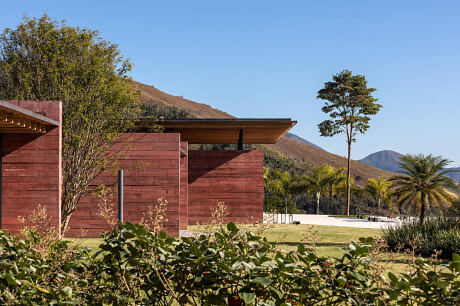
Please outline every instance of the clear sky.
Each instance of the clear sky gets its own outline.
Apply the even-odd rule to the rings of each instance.
[[[238,117],[291,117],[299,122],[291,131],[335,154],[346,155],[345,135],[328,138],[320,137],[316,125],[327,117],[320,110],[322,102],[316,99],[316,93],[332,75],[344,69],[366,75],[370,86],[378,89],[376,94],[384,108],[371,122],[371,129],[352,146],[352,158],[359,159],[378,150],[390,149],[403,153],[433,153],[454,160],[453,166],[460,166],[460,99],[457,91],[460,85],[460,1],[452,0],[434,1],[342,1],[201,1],[197,0],[171,1],[35,1],[2,1],[0,12],[1,28],[17,26],[24,14],[34,17],[46,12],[55,19],[65,19],[69,25],[99,29],[103,38],[119,45],[123,54],[135,64],[132,76],[135,80],[154,86],[164,91],[216,107]]]

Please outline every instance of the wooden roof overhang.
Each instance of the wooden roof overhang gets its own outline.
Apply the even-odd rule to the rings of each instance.
[[[59,126],[59,122],[55,121],[44,116],[33,112],[23,108],[4,101],[0,101],[0,133],[37,133],[41,134],[46,133],[48,129]]]
[[[170,119],[151,121],[153,120],[143,120],[138,123],[138,126],[145,126],[151,124],[155,124],[165,127],[165,132],[174,133],[181,133],[181,141],[187,141],[191,144],[237,144],[241,143],[250,144],[274,144],[290,129],[297,123],[289,118],[273,119],[255,119],[233,118],[231,119]]]

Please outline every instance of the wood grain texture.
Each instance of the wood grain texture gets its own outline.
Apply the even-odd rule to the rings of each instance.
[[[18,230],[20,225],[18,221],[19,216],[29,216],[39,204],[47,209],[47,213],[50,217],[51,225],[56,226],[60,223],[61,183],[61,158],[62,144],[61,139],[62,131],[61,127],[62,119],[62,104],[58,101],[7,101],[7,102],[47,117],[58,122],[59,126],[51,129],[45,134],[27,134],[3,133],[2,150],[2,229],[14,232]]]
[[[132,133],[122,135],[113,149],[119,150],[122,145],[129,144],[117,160],[117,167],[104,173],[91,183],[93,188],[100,184],[104,184],[113,191],[113,197],[110,202],[115,213],[117,213],[117,192],[115,188],[117,181],[117,169],[124,169],[124,221],[135,223],[140,222],[145,212],[151,207],[157,203],[158,198],[163,198],[168,201],[165,228],[169,234],[177,236],[179,232],[180,186],[180,134],[172,134]],[[95,196],[85,196],[80,202],[71,219],[67,236],[72,237],[78,236],[99,237],[101,232],[110,230],[109,226],[99,215],[98,205],[101,200]]]
[[[211,216],[211,210],[215,208],[219,202],[225,202],[229,211],[228,221],[248,223],[248,222],[261,221],[263,212],[263,152],[255,150],[253,151],[232,151],[228,150],[216,151],[203,151],[189,150],[189,196],[188,200],[189,220],[189,225],[208,223]]]
[[[188,142],[181,141],[181,146],[182,152],[185,153],[185,156],[181,156],[180,161],[180,230],[186,230],[188,225]]]

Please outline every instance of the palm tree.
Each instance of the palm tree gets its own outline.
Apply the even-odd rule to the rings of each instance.
[[[446,175],[448,172],[455,172],[455,170],[448,170],[444,168],[451,162],[439,156],[425,155],[421,154],[415,155],[408,155],[402,156],[399,164],[402,174],[394,176],[390,180],[393,186],[394,194],[397,199],[399,205],[411,205],[416,213],[420,207],[420,221],[422,224],[425,218],[427,209],[436,204],[444,214],[444,205],[451,205],[457,197],[453,191],[458,189],[457,183]]]
[[[367,181],[365,188],[366,192],[371,195],[374,199],[378,200],[378,208],[380,211],[381,205],[381,201],[383,200],[385,202],[389,202],[391,209],[391,194],[390,190],[391,184],[389,181],[382,177],[378,177],[378,179],[374,179],[372,178]]]
[[[331,166],[329,166],[329,176],[328,185],[329,199],[332,200],[333,195],[338,192],[337,191],[337,187],[346,182],[347,175],[344,173],[345,169],[346,168],[335,168]]]
[[[264,167],[264,186],[265,190],[273,193],[283,198],[285,202],[285,213],[287,217],[287,207],[289,200],[291,200],[293,195],[297,193],[298,187],[294,179],[291,174],[287,171],[283,171],[279,169],[271,169],[268,167]]]
[[[314,194],[316,198],[317,203],[316,208],[316,214],[319,214],[319,209],[321,194],[322,193],[327,191],[330,184],[330,181],[334,178],[332,174],[333,174],[333,167],[328,165],[324,164],[318,167],[314,167],[310,176],[303,176],[303,184],[309,193]]]

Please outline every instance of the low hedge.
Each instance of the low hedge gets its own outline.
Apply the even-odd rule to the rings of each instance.
[[[452,218],[451,219],[443,218],[430,218],[421,223],[416,220],[400,225],[396,225],[383,230],[383,237],[390,250],[395,251],[408,249],[413,250],[418,254],[425,257],[433,255],[436,252],[442,252],[438,255],[442,258],[450,259],[454,253],[460,253],[460,220]]]
[[[456,255],[443,273],[435,273],[430,267],[429,262],[421,258],[416,260],[413,272],[398,276],[389,273],[389,279],[375,273],[371,254],[373,238],[363,238],[358,242],[352,242],[341,259],[317,257],[314,252],[299,244],[297,251],[285,252],[279,251],[265,239],[249,231],[240,230],[232,222],[209,235],[192,238],[173,238],[163,233],[157,234],[135,224],[127,223],[121,225],[105,238],[98,252],[92,255],[85,248],[75,248],[64,241],[54,241],[46,252],[39,252],[34,247],[35,242],[23,240],[4,232],[0,232],[0,304],[65,304],[166,305],[176,304],[183,305],[325,305],[363,304],[376,305],[401,304],[458,304],[460,288],[460,256]]]

